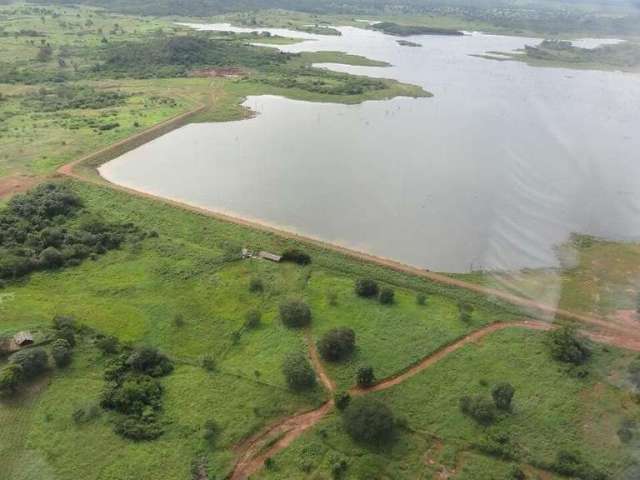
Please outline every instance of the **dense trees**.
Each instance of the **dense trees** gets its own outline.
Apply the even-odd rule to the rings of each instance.
[[[292,390],[299,391],[311,388],[316,384],[316,376],[306,356],[301,353],[297,352],[287,355],[285,358],[282,365],[282,372],[285,378],[287,384]]]
[[[311,320],[311,311],[307,304],[298,300],[290,300],[281,304],[279,308],[280,318],[284,325],[290,328],[297,328],[304,327],[310,324]]]
[[[355,333],[352,329],[343,327],[331,329],[324,334],[317,344],[318,350],[323,358],[328,361],[338,361],[342,360],[352,353],[355,348],[355,342],[356,338]]]
[[[110,43],[105,47],[103,61],[95,66],[95,71],[105,76],[147,78],[154,77],[167,77],[184,76],[191,70],[198,68],[225,67],[231,66],[253,68],[263,68],[284,63],[290,55],[274,50],[267,50],[226,39],[212,39],[207,35],[191,34],[175,36],[157,36],[142,42],[132,42]]]
[[[12,355],[9,359],[11,363],[21,366],[21,378],[29,380],[41,374],[48,368],[48,357],[46,351],[41,348],[32,348],[30,349],[22,350]]]
[[[380,445],[390,440],[393,435],[395,422],[393,414],[389,408],[383,403],[368,397],[358,397],[351,401],[343,413],[343,420],[345,429],[354,440],[369,444]]]
[[[97,220],[87,221],[87,217],[83,217],[79,223],[76,219],[79,214],[86,214],[79,197],[63,184],[48,183],[37,187],[25,194],[13,197],[4,210],[0,210],[0,279],[16,279],[36,270],[53,269],[76,264],[93,254],[101,254],[120,245],[127,234],[135,230],[132,226],[114,225]]]

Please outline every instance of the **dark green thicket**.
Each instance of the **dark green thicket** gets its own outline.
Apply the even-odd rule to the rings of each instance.
[[[585,340],[578,337],[574,327],[565,326],[547,333],[547,341],[553,358],[559,361],[576,365],[581,365],[587,362],[591,355],[591,351]]]
[[[42,88],[32,93],[26,95],[22,103],[28,109],[41,112],[54,112],[62,110],[75,109],[99,109],[117,106],[123,104],[128,96],[118,91],[99,91],[89,87],[83,87],[62,85],[54,88]]]
[[[101,405],[104,409],[113,410],[123,415],[116,421],[114,429],[119,435],[134,440],[151,440],[160,436],[164,432],[159,418],[162,405],[163,388],[157,378],[169,374],[173,369],[173,364],[165,355],[150,347],[143,347],[136,350],[123,353],[109,362],[105,371],[105,379],[107,383],[102,394]]]
[[[279,308],[280,318],[284,325],[290,328],[300,328],[309,325],[311,321],[311,311],[307,304],[298,300],[291,300],[281,304]]]
[[[136,231],[131,225],[119,225],[107,223],[95,218],[88,217],[79,197],[64,185],[51,183],[41,185],[25,194],[14,196],[4,210],[0,211],[0,279],[13,280],[37,270],[47,270],[76,265],[89,256],[102,254],[112,249],[118,248],[127,234]]]

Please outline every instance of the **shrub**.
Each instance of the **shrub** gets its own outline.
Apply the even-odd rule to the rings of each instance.
[[[55,363],[57,367],[62,368],[68,366],[71,362],[72,357],[72,353],[71,346],[67,340],[60,338],[53,342],[52,347],[51,353]]]
[[[210,372],[215,370],[216,368],[216,364],[215,360],[212,356],[208,355],[205,355],[202,359],[202,360],[201,364],[204,369]]]
[[[179,314],[176,314],[174,317],[173,322],[175,327],[180,328],[184,326],[185,325],[185,321],[183,315]]]
[[[168,357],[154,348],[150,347],[141,347],[133,352],[127,359],[127,365],[135,371],[154,377],[158,377],[166,375],[173,370],[173,364]]]
[[[48,247],[41,252],[38,260],[41,266],[46,269],[51,269],[61,267],[64,263],[65,259],[63,255],[57,248],[53,247]]]
[[[582,340],[577,337],[575,328],[565,326],[555,330],[551,331],[547,334],[548,344],[553,358],[559,361],[576,365],[581,365],[587,362],[591,356],[591,352],[588,346]]]
[[[100,411],[99,406],[95,404],[92,404],[85,407],[78,408],[73,412],[72,417],[73,421],[77,424],[87,423],[92,420],[96,418],[100,415]]]
[[[393,304],[395,300],[395,294],[393,289],[388,287],[383,287],[380,293],[379,300],[380,304],[388,305]]]
[[[513,465],[510,469],[507,478],[507,480],[526,480],[526,475],[520,467],[516,465]]]
[[[149,418],[144,418],[133,416],[127,416],[117,422],[114,429],[117,434],[135,441],[144,441],[153,440],[162,435],[163,429],[153,417]]]
[[[331,459],[331,473],[332,479],[337,480],[344,478],[348,468],[348,462],[343,458],[339,457],[335,457]]]
[[[363,279],[357,279],[355,286],[355,291],[358,296],[366,298],[376,297],[379,292],[379,287],[376,281],[371,279],[365,278]]]
[[[473,396],[475,397],[463,396],[460,401],[460,408],[463,413],[471,417],[479,423],[485,425],[492,423],[495,418],[495,411],[493,403],[483,396]]]
[[[506,411],[510,411],[512,407],[512,401],[515,391],[514,387],[510,384],[505,382],[497,385],[492,389],[492,396],[496,407],[501,410]]]
[[[53,325],[54,329],[59,330],[66,329],[70,329],[75,331],[77,328],[77,323],[74,317],[56,315],[53,319]]]
[[[418,293],[416,297],[416,303],[419,305],[424,306],[426,303],[427,298],[426,294],[422,293]]]
[[[299,265],[307,265],[311,263],[311,257],[303,251],[296,249],[291,249],[284,251],[280,259],[285,262],[290,262],[295,263]]]
[[[220,429],[216,422],[212,420],[207,420],[204,425],[203,437],[206,442],[211,446],[213,446],[216,440],[219,433]]]
[[[121,385],[113,384],[109,385],[103,393],[101,404],[104,408],[117,411],[127,415],[135,415],[140,416],[146,412],[147,407],[155,408],[159,408],[162,391],[162,387],[158,381],[146,375],[139,376],[131,376],[125,379]]]
[[[35,377],[44,372],[48,366],[48,357],[46,352],[40,348],[32,348],[34,349],[21,350],[10,357],[10,362],[18,365],[21,367],[23,376],[26,379],[30,379]]]
[[[261,312],[257,310],[251,310],[247,312],[244,325],[248,329],[255,329],[259,327],[261,322]]]
[[[362,388],[368,388],[372,386],[375,380],[375,377],[373,368],[369,366],[363,366],[358,369],[356,377],[358,386]]]
[[[346,409],[349,404],[351,400],[351,397],[348,392],[339,392],[334,395],[334,402],[336,406],[337,409],[342,411],[342,410]]]
[[[327,293],[327,301],[330,306],[337,306],[338,304],[338,296],[336,292],[332,291],[331,291]]]
[[[459,316],[460,320],[468,324],[472,319],[474,308],[471,304],[464,302],[460,302],[458,305],[459,312]]]
[[[367,397],[359,397],[350,402],[349,406],[343,411],[343,420],[346,431],[354,440],[366,443],[377,445],[388,442],[393,436],[395,422],[392,412],[385,404]]]
[[[332,329],[325,333],[319,341],[317,345],[322,358],[328,361],[339,361],[344,359],[354,351],[356,338],[355,333],[352,329],[344,327]]]
[[[0,396],[8,396],[14,394],[23,379],[23,368],[18,364],[9,364],[0,370]]]
[[[100,350],[105,354],[114,354],[118,352],[120,348],[119,343],[117,338],[113,336],[101,336],[96,339],[95,343],[96,347]]]
[[[68,327],[65,327],[60,329],[55,332],[55,340],[63,340],[68,343],[70,347],[75,347],[76,343],[76,339],[75,335],[74,330]]]
[[[311,320],[311,311],[307,304],[301,301],[291,300],[280,305],[279,309],[280,313],[280,317],[284,325],[290,328],[297,328],[304,327],[310,324]]]
[[[264,286],[263,281],[259,278],[252,278],[249,283],[249,291],[252,293],[260,293],[264,291]]]
[[[290,389],[298,391],[312,388],[316,383],[316,376],[307,358],[304,354],[298,352],[296,353],[292,353],[286,356],[282,365],[282,372]]]
[[[551,469],[560,474],[573,477],[577,477],[583,480],[604,480],[608,477],[594,468],[585,461],[576,453],[565,451],[561,451],[557,454],[555,462],[551,465]]]

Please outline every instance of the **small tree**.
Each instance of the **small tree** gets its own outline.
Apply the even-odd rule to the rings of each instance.
[[[68,366],[71,362],[72,357],[72,353],[71,346],[67,340],[60,338],[53,342],[52,347],[51,353],[57,367],[62,368]]]
[[[126,362],[129,367],[138,372],[155,377],[165,376],[173,370],[173,364],[167,356],[156,349],[152,347],[143,346],[137,349],[128,357]]]
[[[102,336],[97,338],[95,342],[96,347],[100,350],[105,354],[116,354],[119,350],[119,343],[117,338],[113,336]]]
[[[366,298],[376,297],[379,292],[379,288],[378,284],[374,280],[366,278],[356,280],[355,291],[358,296]]]
[[[497,385],[492,389],[492,396],[495,404],[498,409],[505,411],[510,411],[512,407],[512,402],[515,391],[514,387],[510,384],[505,382]]]
[[[342,411],[343,410],[348,406],[351,400],[351,397],[348,392],[339,392],[334,395],[334,402],[336,406],[337,409]]]
[[[207,420],[204,425],[203,437],[205,441],[210,445],[208,446],[213,446],[218,436],[220,429],[216,422],[212,420]]]
[[[348,407],[344,410],[343,417],[344,426],[347,432],[354,440],[375,445],[379,445],[387,442],[392,438],[395,424],[393,413],[386,405],[378,401],[365,396],[357,398],[351,401]]]
[[[64,327],[56,331],[55,336],[56,340],[63,340],[68,343],[70,347],[75,347],[76,343],[75,331],[68,327]]]
[[[471,322],[474,309],[472,305],[468,303],[464,302],[460,302],[458,305],[459,312],[459,316],[460,320],[466,323]]]
[[[290,300],[280,305],[279,309],[280,313],[280,317],[284,325],[290,328],[300,328],[309,325],[311,321],[311,311],[307,304],[301,301],[295,300]]]
[[[418,293],[416,296],[416,303],[421,306],[424,306],[426,303],[427,298],[426,294],[422,293]]]
[[[316,383],[316,376],[306,356],[299,352],[288,354],[285,358],[282,365],[282,371],[288,386],[293,390],[298,391],[309,389],[313,387]]]
[[[379,300],[381,304],[388,305],[393,304],[395,300],[395,294],[393,289],[388,287],[383,287],[380,293]]]
[[[207,371],[211,372],[215,370],[216,368],[216,363],[214,357],[210,355],[206,355],[202,358],[201,363],[202,367]]]
[[[48,247],[41,252],[39,258],[39,262],[42,267],[46,269],[51,269],[61,267],[64,263],[64,256],[57,248],[53,247]]]
[[[354,351],[356,338],[355,333],[352,329],[344,327],[332,329],[325,333],[318,343],[318,350],[323,358],[328,361],[339,361],[344,359]]]
[[[48,357],[46,352],[40,348],[32,348],[34,349],[21,350],[10,357],[10,362],[19,365],[22,370],[22,376],[26,379],[30,379],[35,377],[44,372],[48,366]]]
[[[372,386],[375,380],[375,376],[373,368],[370,366],[363,366],[358,369],[356,377],[358,386],[362,388],[368,388]]]
[[[589,348],[582,339],[578,338],[575,329],[567,325],[556,330],[549,332],[547,337],[550,350],[554,359],[564,362],[579,365],[586,363],[591,356],[591,352]]]

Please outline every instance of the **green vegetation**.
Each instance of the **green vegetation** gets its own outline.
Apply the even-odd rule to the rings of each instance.
[[[344,411],[343,418],[345,429],[354,440],[368,444],[379,445],[389,442],[392,438],[395,424],[393,413],[384,403],[374,400],[369,397],[359,397],[350,402]]]
[[[556,40],[545,40],[536,46],[526,46],[523,52],[510,53],[492,52],[480,56],[484,58],[501,61],[508,60],[522,61],[534,66],[604,70],[618,70],[632,72],[637,72],[640,68],[640,44],[636,41],[630,41],[609,45],[603,45],[593,48],[582,48],[574,46],[570,41]]]
[[[464,33],[457,30],[450,29],[411,25],[403,25],[391,22],[380,22],[370,25],[371,29],[377,30],[389,35],[401,36],[424,35],[449,35],[460,36]]]
[[[355,350],[356,337],[355,333],[351,328],[342,327],[332,329],[325,333],[319,341],[317,346],[320,354],[324,360],[334,362],[343,360],[349,356]]]
[[[316,383],[316,379],[314,371],[305,355],[299,352],[287,355],[283,361],[282,370],[283,374],[290,389],[297,391],[309,389],[313,387]]]

